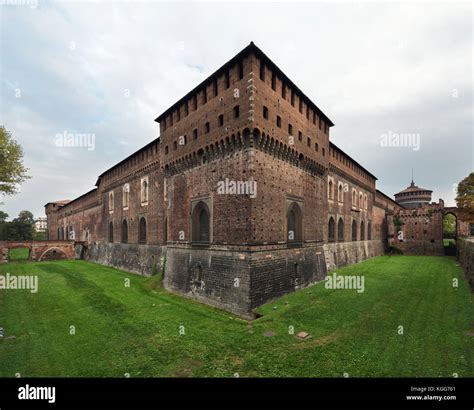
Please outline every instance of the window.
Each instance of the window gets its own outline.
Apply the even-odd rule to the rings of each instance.
[[[340,183],[338,185],[338,200],[339,202],[343,202],[343,197],[344,199],[343,192],[343,185],[344,184]]]
[[[263,62],[261,60],[260,63],[260,71],[259,76],[260,74],[260,80],[265,81],[265,66]]]
[[[325,149],[323,146],[322,151],[322,155],[325,156]]]
[[[267,119],[268,121],[269,115],[268,109],[265,105],[263,108],[263,115],[264,119]]]
[[[357,239],[357,225],[355,220],[353,220],[352,225],[352,241],[356,241]]]
[[[142,205],[145,204],[147,204],[148,200],[148,177],[144,177],[141,181],[141,199]]]
[[[271,86],[273,90],[276,90],[276,77],[275,73],[272,72],[271,82]]]
[[[293,128],[292,124],[288,124],[288,132],[291,137],[293,134]]]
[[[302,113],[303,109],[303,102],[300,96],[299,99],[299,112]]]
[[[315,126],[316,124],[316,113],[317,112],[313,111],[313,117],[312,121]]]
[[[168,146],[165,146],[165,155],[167,155],[169,151],[169,150]]]
[[[363,208],[363,194],[361,193],[359,193],[359,207],[362,208]]]
[[[332,217],[330,217],[328,225],[328,241],[330,242],[334,242],[335,238],[335,225],[334,218]]]
[[[240,61],[238,65],[239,71],[239,80],[243,79],[244,74],[244,70],[242,61]]]
[[[356,207],[357,203],[356,204],[357,200],[356,192],[354,189],[352,192],[352,206],[355,207]]]
[[[189,113],[188,108],[188,101],[185,101],[184,106],[184,113],[186,117]]]
[[[369,221],[367,227],[367,234],[368,240],[371,240],[372,238],[372,225],[371,221]]]
[[[307,146],[310,147],[311,145],[311,139],[309,138],[307,138]]]
[[[230,77],[228,69],[225,74],[225,84],[227,90],[230,86]]]
[[[125,184],[123,187],[123,207],[124,209],[128,209],[129,205],[129,198],[130,188],[129,184]]]
[[[344,240],[344,223],[342,218],[340,218],[338,222],[338,240],[339,242],[343,242]]]
[[[198,96],[194,95],[193,100],[193,106],[194,110],[197,110],[197,97]]]
[[[111,191],[109,193],[109,213],[113,213],[114,209],[114,193],[115,192]]]
[[[320,116],[319,118],[319,127],[320,131],[322,127],[322,120]]]
[[[109,229],[108,236],[108,240],[111,244],[114,240],[113,227],[113,222],[109,222]]]
[[[277,115],[276,120],[277,127],[281,128],[281,118],[282,117],[278,116]]]
[[[140,218],[139,229],[139,243],[146,243],[147,241],[147,226],[146,219],[143,217]]]
[[[315,143],[315,151],[318,152],[319,150],[319,148],[318,143]]]
[[[224,122],[224,118],[223,114],[222,114],[218,116],[218,122],[219,126],[223,126]]]
[[[300,206],[296,202],[292,202],[288,209],[287,218],[287,238],[288,242],[293,243],[297,243],[302,241],[302,212]]]
[[[364,221],[361,221],[360,232],[360,240],[365,240],[365,228]]]
[[[123,220],[122,224],[121,241],[123,243],[128,243],[128,225],[126,220]]]
[[[179,122],[181,118],[180,108],[178,106],[177,112],[176,110],[177,114],[177,121]]]
[[[239,118],[240,114],[240,109],[238,105],[234,107],[233,112],[234,118]]]
[[[177,141],[174,141],[173,144],[173,149],[176,150],[177,150],[177,145],[178,147]]]
[[[195,140],[198,139],[198,130],[197,128],[193,130],[193,137]]]
[[[333,181],[330,179],[328,183],[328,198],[331,200],[335,199],[333,197]]]
[[[301,143],[302,141],[302,132],[300,131],[298,131],[298,139]]]
[[[211,123],[207,122],[205,124],[205,132],[208,133],[210,132],[210,124]]]
[[[206,204],[201,200],[195,207],[193,211],[192,220],[192,238],[193,242],[200,243],[210,243],[210,226],[209,221],[210,219],[209,214],[209,210]]]

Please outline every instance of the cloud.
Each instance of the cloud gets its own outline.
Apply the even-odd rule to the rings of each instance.
[[[48,201],[76,197],[92,188],[99,174],[158,136],[159,130],[153,119],[253,40],[337,125],[331,129],[331,140],[380,178],[377,186],[390,196],[409,185],[412,167],[418,184],[434,191],[434,199],[442,197],[453,206],[454,193],[451,186],[473,170],[472,121],[472,7],[469,3],[442,4],[408,3],[298,3],[210,3],[50,2],[40,0],[37,7],[6,5],[0,7],[2,27],[1,51],[2,55],[1,121],[25,149],[25,164],[30,167],[33,178],[24,184],[20,195],[4,198],[6,212],[14,216],[23,208],[31,209],[37,217],[44,212],[43,205]],[[380,147],[380,135],[389,131],[420,133],[420,150]],[[95,134],[96,150],[56,147],[54,141],[55,135],[62,132]]]

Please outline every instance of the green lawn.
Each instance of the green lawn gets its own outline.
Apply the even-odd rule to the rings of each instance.
[[[16,249],[11,249],[9,252],[9,257],[10,261],[14,261],[27,260],[29,256],[29,248],[14,248]]]
[[[146,278],[82,261],[0,264],[0,274],[34,274],[39,276],[39,291],[34,294],[24,290],[0,290],[0,327],[4,328],[5,337],[0,340],[0,377],[10,377],[20,372],[21,376],[102,376],[123,377],[128,373],[130,377],[149,376],[235,376],[319,376],[340,377],[346,372],[350,377],[365,376],[452,376],[454,372],[461,376],[474,376],[474,336],[474,321],[473,297],[454,258],[447,257],[383,256],[336,271],[342,274],[365,275],[365,293],[358,293],[354,290],[328,290],[322,283],[286,296],[259,309],[263,317],[249,323],[229,314],[168,293],[156,287],[158,277]],[[298,332],[304,330],[313,336],[307,340],[300,340],[288,333],[290,325]],[[459,288],[452,287],[453,277],[459,280]],[[75,326],[75,335],[70,335],[70,326]],[[124,279],[130,279],[130,287],[125,287]],[[398,334],[398,326],[403,326],[403,335]],[[180,326],[184,326],[184,335],[179,333]],[[270,337],[263,335],[270,331],[275,335]]]

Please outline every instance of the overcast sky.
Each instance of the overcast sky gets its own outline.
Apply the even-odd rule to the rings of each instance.
[[[0,0],[1,26],[1,95],[0,120],[22,146],[32,179],[23,184],[19,194],[1,199],[4,203],[0,208],[14,218],[22,208],[30,210],[38,217],[44,214],[44,204],[50,201],[75,198],[93,188],[99,174],[159,135],[157,116],[253,40],[336,124],[331,130],[331,140],[378,177],[377,188],[390,196],[409,185],[413,167],[416,184],[434,191],[432,199],[444,198],[449,205],[454,205],[454,185],[474,170],[472,100],[472,80],[473,12],[471,3],[300,3],[214,3],[94,2],[58,2],[26,0]],[[94,134],[95,147],[57,147],[57,133]],[[410,146],[394,147],[396,134],[410,134]]]

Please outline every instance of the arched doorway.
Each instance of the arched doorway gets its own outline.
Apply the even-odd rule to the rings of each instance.
[[[302,243],[302,212],[300,207],[298,203],[292,202],[288,209],[287,218],[287,239],[288,243]]]
[[[206,204],[201,200],[195,207],[193,211],[192,218],[192,242],[200,244],[208,244],[210,241],[210,217],[209,210]]]
[[[457,216],[452,212],[448,212],[443,215],[442,222],[442,234],[444,250],[446,255],[450,255],[455,256],[456,254],[457,224]]]

